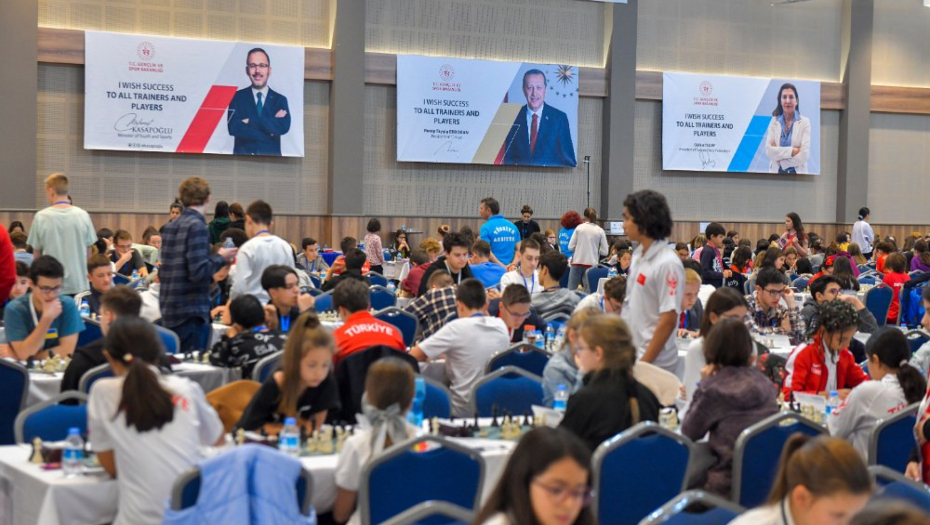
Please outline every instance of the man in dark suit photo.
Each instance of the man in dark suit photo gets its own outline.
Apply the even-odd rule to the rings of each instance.
[[[229,105],[227,113],[228,133],[235,138],[233,154],[281,156],[281,136],[289,131],[291,118],[286,97],[268,87],[268,80],[272,72],[269,56],[262,48],[254,48],[247,53],[246,72],[251,81],[251,86],[237,91]]]
[[[523,75],[523,92],[527,101],[518,114],[504,144],[506,150],[503,163],[510,165],[560,166],[577,166],[568,119],[565,113],[545,103],[547,81],[544,72],[532,68]]]

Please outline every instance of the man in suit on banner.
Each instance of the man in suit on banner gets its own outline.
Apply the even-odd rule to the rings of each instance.
[[[547,81],[543,72],[533,68],[523,75],[523,91],[527,101],[518,114],[504,144],[506,150],[503,163],[509,165],[564,166],[571,167],[577,165],[568,119],[565,113],[545,103]]]
[[[286,97],[268,87],[268,81],[272,71],[268,55],[262,48],[254,48],[247,53],[246,72],[251,81],[251,86],[237,91],[229,105],[227,115],[228,133],[235,138],[234,154],[281,156],[281,136],[289,131],[291,118]]]

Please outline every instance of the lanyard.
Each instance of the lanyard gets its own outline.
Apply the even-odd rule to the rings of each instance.
[[[521,278],[523,279],[524,287],[530,290],[530,294],[534,293],[536,281],[535,278],[535,272],[531,277],[531,279],[532,287],[531,287],[527,285],[525,277],[523,277],[521,273]]]
[[[72,204],[68,201],[57,201],[59,202],[55,202],[54,205],[58,205],[65,204],[69,205]]]
[[[450,275],[451,277],[453,274],[451,270],[451,269],[446,261],[444,261],[447,271]],[[462,271],[460,271],[457,275],[457,284],[461,284]]]
[[[479,312],[480,313],[475,313],[468,317],[471,317],[469,318],[480,317],[484,317],[484,314]]]
[[[258,332],[265,331],[267,330],[267,327],[263,325],[259,326],[257,326],[252,328],[253,333],[254,332]]]
[[[291,324],[291,318],[289,312],[288,314],[282,317],[280,317],[280,325],[283,332],[289,332],[290,322]]]
[[[32,294],[30,294],[29,301],[30,310],[31,314],[34,324],[34,326],[38,327],[38,319],[33,300],[34,300]]]
[[[604,309],[604,296],[602,295],[600,299],[600,308],[602,311],[606,311]]]
[[[261,235],[262,234],[269,233],[269,231],[268,229],[264,229],[257,232],[255,236]]]

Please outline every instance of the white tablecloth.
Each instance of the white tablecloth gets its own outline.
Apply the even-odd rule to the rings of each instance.
[[[28,461],[31,449],[29,445],[0,446],[0,525],[40,525],[99,524],[112,522],[116,514],[118,498],[118,483],[104,474],[65,479],[60,470],[46,471]],[[334,474],[338,456],[332,455],[301,458],[303,465],[311,472],[314,482],[312,503],[319,514],[331,511],[336,497]],[[455,441],[480,451],[486,463],[482,500],[486,498],[495,485],[514,446],[513,442],[477,439],[455,439]]]
[[[60,393],[61,383],[63,376],[63,372],[58,372],[53,374],[39,373],[30,373],[30,384],[26,404],[27,408],[48,400]]]
[[[383,265],[383,275],[386,279],[391,280],[401,281],[405,279],[409,273],[409,262],[405,260],[400,262],[394,261],[385,261]]]
[[[171,366],[175,373],[180,376],[185,377],[199,384],[205,393],[209,392],[230,382],[241,379],[241,371],[237,368],[231,368],[219,367],[208,364],[185,362]]]

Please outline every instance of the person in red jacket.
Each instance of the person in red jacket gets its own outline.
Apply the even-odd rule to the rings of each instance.
[[[9,295],[17,279],[16,270],[16,262],[14,254],[14,249],[9,234],[6,229],[0,226],[0,305],[4,305],[9,297]]]
[[[817,319],[817,326],[812,327],[813,341],[805,347],[792,353],[787,364],[788,375],[784,383],[784,393],[786,400],[791,398],[792,393],[798,392],[828,396],[830,391],[837,391],[841,399],[845,399],[851,389],[869,378],[856,362],[848,347],[857,329],[858,321],[858,312],[849,302],[834,300],[820,304]]]
[[[395,326],[377,319],[369,312],[370,304],[369,287],[361,281],[350,279],[338,284],[333,292],[333,305],[345,323],[333,332],[337,350],[333,359],[334,365],[338,365],[341,360],[351,354],[375,346],[383,345],[402,351],[407,351],[400,330]]]

